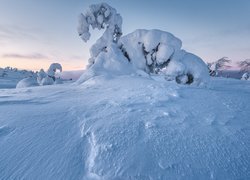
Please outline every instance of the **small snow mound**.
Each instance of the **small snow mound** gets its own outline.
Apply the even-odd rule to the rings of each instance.
[[[106,52],[101,52],[97,57],[94,64],[88,69],[82,75],[76,83],[80,84],[91,78],[95,76],[102,75],[108,75],[106,76],[113,75],[119,75],[132,74],[133,70],[129,63],[123,55],[121,51],[119,49],[115,44],[111,44],[108,48],[107,46]]]
[[[122,37],[119,42],[120,47],[122,47],[123,51],[127,54],[132,63],[134,67],[141,69],[147,72],[152,72],[156,71],[156,66],[164,66],[164,62],[165,64],[173,54],[176,51],[180,49],[182,44],[181,40],[180,40],[170,33],[159,30],[149,30],[139,29],[131,33]]]
[[[38,86],[39,85],[36,78],[34,77],[27,77],[29,78],[25,78],[18,82],[16,86],[16,88],[22,88],[31,87]]]
[[[177,53],[169,63],[169,65],[162,69],[163,74],[165,74],[166,79],[169,80],[176,80],[177,83],[184,84],[191,84],[193,83],[198,85],[203,84],[209,81],[209,75],[207,67],[205,63],[197,56],[193,54],[185,52],[186,51],[182,50]]]
[[[241,80],[250,80],[250,77],[248,73],[247,72],[243,74]]]
[[[54,82],[53,78],[52,78],[48,76],[44,78],[43,78],[41,82],[42,87],[43,86],[46,85],[50,85],[54,84]]]

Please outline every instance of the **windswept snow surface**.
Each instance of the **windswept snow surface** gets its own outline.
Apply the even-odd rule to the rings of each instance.
[[[158,78],[142,77],[135,75],[122,75],[117,77],[105,76],[96,76],[79,85],[72,85],[68,84],[18,89],[0,89],[0,179],[105,179],[109,180],[116,179],[144,179],[250,179],[250,173],[250,81],[245,81],[214,78],[207,87],[200,87],[179,85]]]

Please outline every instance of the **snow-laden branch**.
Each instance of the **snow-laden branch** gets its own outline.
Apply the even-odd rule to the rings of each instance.
[[[118,14],[116,10],[107,4],[105,3],[100,3],[102,4],[97,4],[91,5],[85,14],[80,14],[79,19],[78,33],[84,42],[87,42],[90,38],[91,34],[90,31],[90,27],[91,25],[92,29],[96,29],[96,28],[100,30],[106,28],[105,32],[103,34],[90,49],[91,57],[89,61],[93,64],[94,63],[94,59],[98,56],[100,52],[105,51],[106,48],[112,43],[116,43],[122,34],[122,17]]]

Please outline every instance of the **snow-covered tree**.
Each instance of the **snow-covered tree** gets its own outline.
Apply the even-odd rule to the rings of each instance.
[[[240,68],[241,73],[243,73],[241,80],[250,80],[250,59],[245,59],[247,60],[240,61],[238,64]]]
[[[122,34],[122,17],[118,14],[114,8],[105,3],[100,3],[102,4],[97,4],[91,5],[85,14],[80,14],[79,19],[78,33],[84,42],[88,41],[91,35],[89,31],[89,29],[90,25],[93,29],[103,29],[107,28],[103,34],[90,49],[91,57],[89,60],[89,65],[94,64],[95,60],[95,59],[99,54],[100,52],[105,51],[106,48],[112,43],[116,43],[119,39]]]
[[[198,57],[181,49],[182,43],[180,40],[170,33],[158,30],[137,30],[125,36],[121,37],[122,33],[122,19],[115,9],[104,3],[91,5],[86,13],[80,15],[78,31],[80,36],[85,42],[89,40],[90,36],[89,27],[101,29],[107,28],[104,33],[91,48],[90,51],[91,56],[88,68],[79,80],[78,83],[84,82],[87,79],[100,73],[125,74],[133,73],[139,71],[143,71],[150,74],[164,74],[167,80],[174,80],[178,83],[188,84],[195,83],[199,84],[206,81],[208,78],[208,70],[204,62]]]
[[[49,68],[47,72],[48,76],[51,77],[55,82],[55,74],[58,69],[61,73],[62,72],[62,68],[61,64],[57,63],[52,63]]]
[[[55,74],[58,69],[61,73],[62,69],[62,68],[61,64],[57,63],[52,63],[49,68],[47,72],[47,76],[41,80],[41,85],[51,85],[55,83],[56,79]]]
[[[57,70],[62,71],[62,67],[61,64],[57,63],[52,63],[46,73],[43,69],[42,69],[38,72],[36,76],[32,76],[28,78],[25,78],[18,82],[17,86],[15,87],[20,88],[35,86],[51,85],[56,84],[62,84],[62,80],[60,78],[56,78],[55,74]]]
[[[218,71],[221,70],[222,70],[232,67],[229,65],[231,62],[231,60],[226,57],[223,57],[218,60],[210,63],[207,63],[208,69],[209,67],[209,72],[211,76],[216,76],[218,75]]]
[[[246,59],[246,60],[241,61],[237,64],[239,65],[241,71],[244,72],[249,72],[250,74],[250,59]]]

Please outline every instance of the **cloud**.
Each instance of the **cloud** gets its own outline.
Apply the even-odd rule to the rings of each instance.
[[[2,55],[3,58],[7,58],[22,59],[48,59],[48,57],[44,55],[39,53],[25,54],[9,53],[10,54],[6,54]]]
[[[6,25],[0,24],[0,42],[10,42],[24,40],[37,40],[38,38],[35,32],[40,31],[37,29],[33,28],[27,28],[19,26],[13,25]]]

